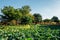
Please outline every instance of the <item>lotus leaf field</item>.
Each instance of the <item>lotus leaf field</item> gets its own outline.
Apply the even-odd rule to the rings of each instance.
[[[49,27],[45,27],[44,25],[44,27],[38,24],[36,25],[25,25],[13,26],[0,26],[0,40],[60,40],[60,29],[54,29],[56,28],[53,29]]]

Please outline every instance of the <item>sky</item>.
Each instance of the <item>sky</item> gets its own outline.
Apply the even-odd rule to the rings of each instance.
[[[20,8],[25,5],[29,5],[30,6],[32,11],[31,10],[31,14],[38,13],[40,13],[42,15],[43,19],[49,18],[53,18],[51,17],[56,16],[60,19],[60,0],[0,0],[0,15],[1,13],[2,15],[1,10],[4,6],[13,6],[15,8]]]

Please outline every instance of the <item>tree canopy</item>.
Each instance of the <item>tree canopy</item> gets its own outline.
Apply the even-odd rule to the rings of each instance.
[[[52,20],[48,19],[44,19],[43,22],[50,22]]]
[[[30,13],[31,9],[30,10],[30,6],[26,5],[24,6],[23,6],[20,8],[15,9],[14,7],[10,6],[6,6],[0,11],[5,15],[1,17],[5,19],[7,19],[9,21],[14,20],[18,20],[22,23],[28,24],[26,23],[31,23],[33,19],[33,17]]]
[[[21,12],[17,9],[16,9],[11,6],[6,6],[1,10],[4,15],[4,17],[8,19],[8,20],[12,20],[15,19],[16,20],[21,17]]]
[[[20,8],[20,10],[23,15],[28,14],[30,13],[31,9],[28,5],[24,5],[26,6],[22,6],[22,8]]]
[[[34,18],[34,22],[37,23],[42,21],[42,17],[39,13],[35,13],[34,15],[33,13]]]
[[[53,16],[51,19],[52,22],[59,22],[59,20],[57,16]]]

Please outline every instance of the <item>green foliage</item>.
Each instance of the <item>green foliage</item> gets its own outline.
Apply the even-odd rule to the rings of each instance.
[[[42,16],[40,14],[36,13],[32,15],[35,17],[34,18],[34,22],[37,23],[42,21]]]
[[[10,6],[6,6],[1,10],[2,12],[5,16],[3,18],[10,20],[16,19],[16,20],[21,17],[22,14],[21,13],[19,10],[14,8]]]
[[[59,22],[59,21],[58,17],[54,16],[51,18],[52,23],[53,22]]]
[[[8,39],[8,40],[12,40],[15,39],[15,40],[59,40],[60,39],[59,37],[60,37],[60,29],[58,30],[58,29],[53,29],[53,30],[49,28],[46,27],[43,27],[41,25],[38,25],[38,24],[37,25],[29,25],[30,26],[30,28],[26,28],[27,25],[26,26],[25,25],[24,26],[22,25],[21,26],[5,26],[3,29],[0,28],[0,39],[2,40],[2,39],[6,39],[7,40]],[[24,27],[25,26],[25,28]],[[23,26],[23,27],[22,26]]]
[[[52,20],[48,19],[44,19],[43,22],[50,22]]]
[[[6,6],[1,10],[4,15],[5,16],[2,16],[3,19],[7,19],[7,21],[10,21],[15,20],[21,22],[21,24],[28,24],[32,23],[32,21],[33,19],[31,14],[30,13],[31,10],[29,6],[27,5],[26,5],[21,8],[16,9],[11,6]]]
[[[23,24],[31,24],[33,19],[32,16],[31,14],[30,16],[30,11],[31,11],[30,7],[27,5],[24,6],[23,5],[21,9],[19,9],[22,14],[22,16],[20,20],[22,21],[20,21],[22,25]]]
[[[22,14],[25,14],[23,15],[28,14],[29,14],[31,10],[29,6],[27,5],[23,6],[22,5],[21,11],[22,9]]]
[[[21,19],[21,24],[31,24],[32,22],[32,18],[28,16],[23,16]]]

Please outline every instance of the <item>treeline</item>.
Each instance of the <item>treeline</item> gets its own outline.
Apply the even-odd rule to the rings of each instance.
[[[59,21],[58,17],[54,16],[50,19],[46,19],[42,20],[42,15],[39,14],[41,13],[34,13],[32,16],[31,11],[31,10],[30,6],[27,5],[23,6],[21,8],[17,8],[17,9],[11,6],[4,6],[3,10],[2,8],[1,11],[3,14],[4,15],[0,15],[2,19],[0,19],[1,20],[0,25],[13,25],[26,24],[60,24]]]

